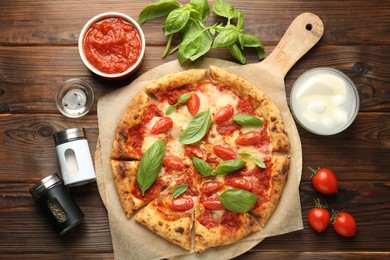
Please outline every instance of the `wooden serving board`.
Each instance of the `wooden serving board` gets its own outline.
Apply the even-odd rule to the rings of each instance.
[[[291,67],[309,50],[318,42],[323,33],[324,27],[319,17],[310,13],[302,13],[291,24],[283,37],[271,54],[262,62],[255,64],[241,65],[217,59],[204,59],[189,66],[183,67],[176,61],[169,62],[153,69],[142,75],[128,86],[117,90],[101,98],[98,103],[99,140],[95,155],[95,164],[99,193],[108,211],[115,258],[124,259],[131,255],[136,259],[173,258],[195,259],[200,258],[232,258],[245,252],[267,237],[295,231],[303,228],[299,195],[299,186],[302,170],[302,154],[300,140],[297,129],[288,107],[285,91],[284,78]],[[291,143],[291,148],[288,153],[292,159],[287,182],[281,198],[277,208],[264,229],[259,232],[231,245],[206,251],[201,254],[191,254],[150,232],[131,219],[126,219],[118,199],[112,177],[110,165],[110,155],[117,122],[135,93],[143,89],[146,84],[164,75],[192,68],[207,68],[211,65],[222,67],[248,80],[265,92],[279,108]],[[150,239],[153,239],[153,247],[150,247]]]

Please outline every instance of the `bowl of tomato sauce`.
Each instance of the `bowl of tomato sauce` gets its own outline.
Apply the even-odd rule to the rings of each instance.
[[[140,67],[143,61],[145,50],[145,36],[139,24],[132,18],[125,14],[117,12],[106,12],[95,16],[86,23],[81,31],[79,38],[78,45],[80,56],[85,65],[94,73],[108,79],[118,79],[123,78],[132,74]]]

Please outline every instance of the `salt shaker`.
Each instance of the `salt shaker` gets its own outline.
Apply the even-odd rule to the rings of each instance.
[[[66,186],[76,186],[85,184],[96,180],[96,177],[89,147],[84,128],[72,128],[55,133],[53,137],[55,142],[57,155],[61,170],[63,179]]]

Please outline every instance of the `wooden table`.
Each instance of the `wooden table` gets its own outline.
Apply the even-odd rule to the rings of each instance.
[[[98,13],[109,11],[119,11],[136,18],[140,12],[150,1],[65,0],[61,1],[1,0],[0,5],[0,226],[0,258],[38,258],[50,256],[57,259],[70,257],[99,258],[114,258],[106,210],[100,198],[96,184],[88,185],[70,189],[72,194],[86,216],[86,222],[62,237],[57,235],[36,206],[28,191],[38,181],[54,172],[60,172],[52,136],[55,131],[76,127],[85,127],[91,150],[94,152],[99,132],[97,118],[96,101],[103,95],[128,84],[143,73],[177,57],[173,54],[164,60],[160,58],[166,42],[161,30],[162,19],[144,24],[143,28],[146,35],[147,45],[145,60],[140,70],[133,76],[117,82],[106,81],[92,74],[83,64],[78,53],[77,42],[79,34],[85,22]],[[285,83],[288,97],[294,82],[304,71],[321,66],[333,67],[346,73],[356,84],[361,100],[359,113],[354,123],[345,132],[332,136],[318,136],[298,127],[303,147],[303,170],[300,191],[304,229],[296,232],[267,239],[239,258],[244,259],[283,259],[390,258],[390,86],[390,1],[363,1],[359,0],[341,1],[279,1],[231,0],[235,7],[244,13],[246,20],[246,30],[256,35],[264,42],[266,53],[270,53],[283,35],[291,21],[300,13],[309,12],[317,14],[324,23],[325,31],[321,41],[288,72]],[[68,78],[80,78],[90,83],[95,91],[96,100],[91,113],[78,119],[65,118],[56,108],[54,98],[57,87]],[[330,227],[320,235],[308,225],[307,215],[317,197],[334,209],[342,209],[352,214],[356,219],[358,227],[356,236],[352,238],[341,237]],[[333,169],[339,179],[339,193],[333,196],[320,195],[311,185],[308,167],[325,166]],[[214,49],[206,56],[233,60],[225,50]],[[247,52],[248,63],[259,62],[253,52]],[[217,21],[212,14],[211,22]]]

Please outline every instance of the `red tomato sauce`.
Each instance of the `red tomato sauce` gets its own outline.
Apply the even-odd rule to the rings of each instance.
[[[244,97],[240,96],[239,99],[236,109],[237,109],[238,113],[242,113],[249,114],[253,115],[255,110],[254,105],[253,98],[249,96],[249,97],[245,99]]]
[[[140,55],[141,51],[141,41],[138,33],[134,26],[126,22],[119,18],[107,18],[92,25],[85,35],[83,43],[84,52],[87,59],[91,64],[99,70],[106,73],[111,74],[124,72],[136,62]]]
[[[171,105],[173,105],[177,103],[179,97],[184,94],[187,93],[194,91],[198,89],[198,85],[194,84],[190,84],[192,85],[188,85],[175,89],[171,90],[161,93],[156,93],[155,95],[159,102],[163,102],[166,101]]]
[[[147,203],[151,201],[155,198],[156,194],[160,193],[164,188],[164,184],[163,180],[159,177],[160,178],[157,178],[153,185],[145,192],[144,196],[142,196],[142,192],[138,185],[138,184],[134,186],[134,190],[132,192],[133,195],[137,198]]]
[[[146,129],[146,125],[153,117],[158,116],[162,116],[163,114],[161,110],[154,104],[151,104],[147,109],[147,111],[145,111],[145,115],[143,117],[141,124],[135,126],[129,129],[127,135],[128,140],[127,141],[128,146],[134,148],[134,149],[141,157],[143,154],[141,150],[144,137]]]

